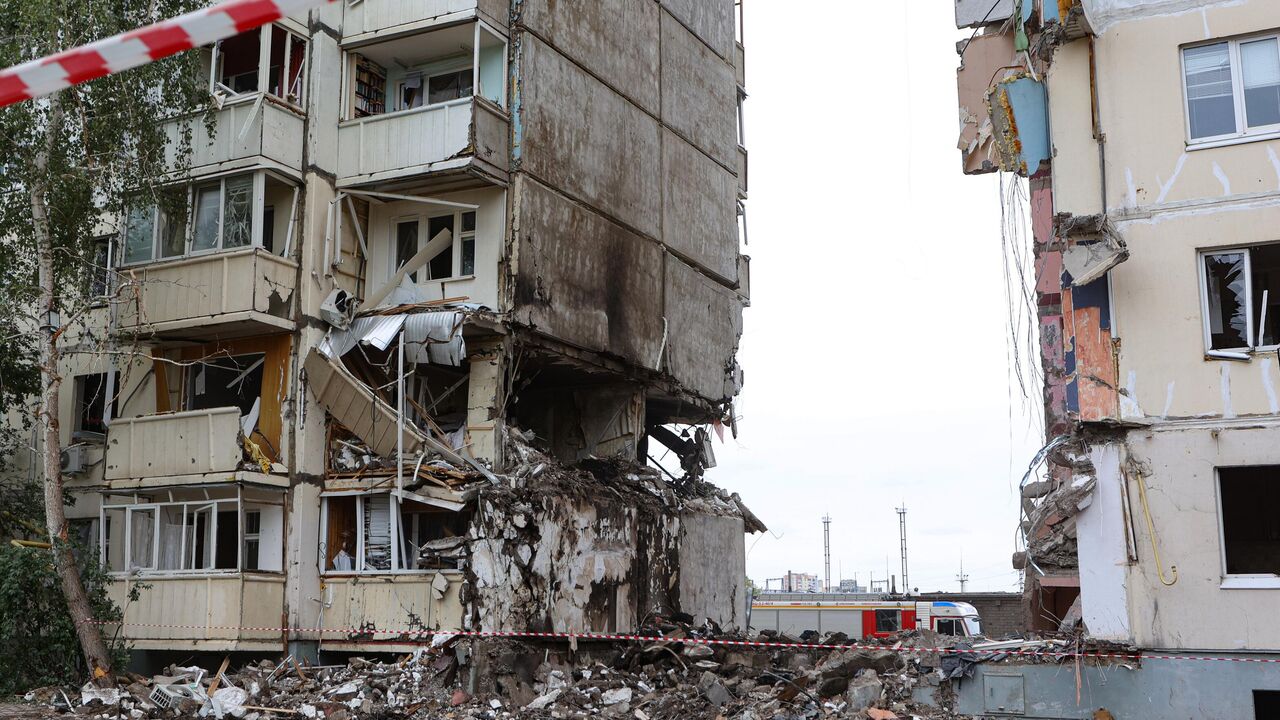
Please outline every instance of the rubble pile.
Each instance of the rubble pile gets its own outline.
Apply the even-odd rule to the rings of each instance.
[[[172,667],[149,679],[133,674],[119,678],[119,688],[41,689],[26,695],[29,703],[87,718],[212,718],[338,720],[502,720],[507,718],[676,720],[690,718],[734,720],[806,720],[818,718],[950,720],[966,717],[955,713],[955,682],[962,682],[978,662],[1066,662],[1065,657],[1018,655],[1026,651],[1056,652],[1078,648],[1079,638],[1048,637],[992,642],[942,636],[927,630],[903,632],[881,641],[863,640],[855,648],[843,633],[795,638],[765,632],[752,639],[759,643],[803,643],[814,647],[790,648],[700,643],[701,639],[725,639],[711,623],[696,626],[680,621],[656,620],[640,632],[653,640],[621,644],[580,640],[572,644],[489,639],[480,642],[457,635],[437,635],[415,653],[380,661],[354,657],[346,665],[310,666],[289,657],[278,663],[265,659],[230,673],[227,661],[214,673],[198,667]],[[1115,651],[1119,648],[1089,646],[1089,651]]]

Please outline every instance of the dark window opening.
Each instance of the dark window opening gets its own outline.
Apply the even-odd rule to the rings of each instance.
[[[224,40],[219,44],[219,82],[237,94],[257,91],[260,41],[260,30],[254,29]]]
[[[448,549],[433,547],[432,542],[464,536],[467,532],[468,518],[465,514],[433,507],[407,500],[401,503],[400,523],[402,539],[401,554],[403,568],[411,569],[457,568],[457,558],[449,556]]]
[[[1271,574],[1280,575],[1280,466],[1258,466],[1219,469],[1223,537],[1226,573],[1230,575]]]
[[[238,407],[243,415],[248,414],[260,399],[265,355],[257,354],[218,358],[204,361],[188,369],[189,402],[187,410],[196,410],[226,407]]]
[[[75,403],[76,412],[73,430],[77,432],[106,433],[106,419],[105,414],[108,391],[107,374],[103,373],[76,376],[74,381]],[[118,398],[112,397],[112,418],[118,405]]]
[[[467,212],[462,214],[460,273],[463,276],[475,275],[475,246],[476,212]]]
[[[418,221],[415,219],[396,223],[396,265],[394,269],[398,270],[411,260],[418,253]],[[413,282],[417,282],[417,271],[408,275]]]
[[[450,242],[428,262],[428,280],[442,279],[452,277],[453,263],[453,243],[451,238]],[[454,233],[454,215],[443,216],[430,218],[428,222],[428,238],[433,240],[444,230],[449,230],[452,237]]]
[[[876,633],[890,633],[899,631],[901,628],[901,614],[899,610],[887,609],[878,609],[874,611],[875,613]]]
[[[1280,245],[1265,245],[1249,249],[1251,269],[1253,317],[1258,346],[1268,346],[1280,343]]]
[[[963,619],[939,619],[937,622],[937,631],[939,634],[953,636],[965,636]]]
[[[353,496],[341,496],[327,498],[327,527],[325,550],[325,569],[343,572],[354,571],[357,546],[357,531],[356,514],[357,498]]]
[[[261,545],[261,511],[253,510],[247,510],[244,514],[244,531],[243,570],[258,570],[260,566],[259,558]]]
[[[1210,346],[1214,350],[1245,349],[1280,344],[1280,245],[1264,245],[1204,254],[1205,296],[1206,321]]]
[[[280,254],[280,252],[275,246],[274,238],[275,222],[275,210],[274,206],[265,206],[263,210],[262,241],[263,247],[274,254]]]
[[[92,254],[89,266],[86,273],[88,278],[87,288],[90,299],[97,300],[105,297],[109,293],[110,285],[110,238],[103,238],[93,239]]]
[[[441,103],[472,96],[473,92],[473,71],[471,67],[458,71],[430,77],[428,81],[428,102],[432,104]]]
[[[1253,699],[1255,720],[1275,720],[1280,719],[1280,690],[1253,690]]]

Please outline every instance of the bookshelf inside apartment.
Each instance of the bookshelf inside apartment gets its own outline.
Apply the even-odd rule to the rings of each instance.
[[[355,118],[384,113],[386,108],[386,73],[384,69],[375,63],[363,57],[357,57],[356,62],[355,104]]]

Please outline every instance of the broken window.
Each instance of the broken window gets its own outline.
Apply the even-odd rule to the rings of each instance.
[[[940,635],[959,636],[965,636],[964,623],[962,619],[937,619],[936,624],[936,630]]]
[[[105,433],[109,418],[106,413],[108,396],[111,396],[111,417],[115,417],[119,399],[114,397],[110,389],[107,372],[75,376],[74,381],[74,397],[75,409],[73,433]]]
[[[456,560],[448,551],[458,546],[451,539],[465,537],[468,518],[466,514],[443,509],[407,499],[402,500],[387,492],[328,496],[324,500],[325,533],[320,552],[326,572],[386,573],[456,567]],[[437,541],[446,541],[441,547]],[[398,536],[398,544],[392,541]]]
[[[1280,690],[1252,690],[1255,720],[1273,720],[1280,717]]]
[[[475,246],[477,230],[477,219],[475,211],[461,211],[439,215],[402,218],[393,223],[393,255],[392,272],[397,271],[421,252],[428,251],[425,267],[408,274],[415,283],[474,275],[475,269]],[[442,235],[447,230],[448,236]]]
[[[111,239],[107,237],[100,237],[93,240],[90,262],[86,273],[87,279],[86,288],[89,298],[94,301],[98,301],[108,295],[111,287],[110,278],[110,259]]]
[[[1255,37],[1184,48],[1182,54],[1187,107],[1188,131],[1192,141],[1218,140],[1280,131],[1280,38],[1273,37]]]
[[[1202,254],[1203,306],[1206,345],[1209,351],[1241,351],[1255,348],[1276,346],[1280,341],[1280,283],[1280,245],[1264,245],[1255,247],[1207,252]]]
[[[257,245],[279,255],[287,255],[290,250],[298,197],[297,188],[267,171],[229,176],[188,188],[169,188],[159,195],[159,205],[140,201],[129,209],[125,222],[122,263],[131,264],[219,250],[230,250]],[[261,213],[254,213],[255,205],[261,205]]]
[[[277,25],[266,25],[218,42],[212,48],[211,92],[219,92],[225,95],[238,96],[259,92],[263,87],[268,94],[297,106],[302,106],[305,80],[306,39]],[[263,42],[268,43],[266,68],[261,67]]]
[[[875,619],[876,633],[892,633],[901,630],[901,611],[894,609],[878,609],[874,611],[875,615]]]
[[[1280,576],[1280,466],[1263,466],[1223,468],[1218,469],[1224,561],[1226,575],[1251,575]]]
[[[279,555],[283,540],[283,510],[281,504],[259,504],[245,511],[242,526],[239,497],[175,499],[171,490],[168,501],[126,505],[103,505],[101,525],[105,543],[102,548],[102,560],[111,568],[120,570],[115,548],[122,541],[113,534],[118,528],[128,549],[124,553],[129,559],[128,571],[142,570],[171,573],[192,572],[233,571],[240,567],[253,570],[279,570],[281,566]]]
[[[187,371],[188,400],[186,410],[196,410],[229,407],[238,407],[243,415],[251,415],[259,404],[261,395],[265,355],[261,353],[209,359],[190,366]]]

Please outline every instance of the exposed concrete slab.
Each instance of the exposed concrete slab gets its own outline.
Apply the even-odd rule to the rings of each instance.
[[[731,517],[685,514],[680,517],[681,531],[678,563],[680,570],[679,593],[680,607],[699,621],[707,616],[726,629],[746,627],[745,564],[745,538],[742,519]]]
[[[516,245],[514,317],[558,339],[589,349],[609,352],[651,368],[659,351],[663,330],[660,310],[662,294],[661,279],[662,252],[656,243],[646,240],[580,204],[571,201],[525,175],[518,176],[515,187]]]
[[[661,83],[663,120],[726,167],[736,167],[736,81],[734,68],[727,62],[719,58],[705,45],[669,15],[663,14],[661,24]]]
[[[667,129],[663,132],[663,180],[664,184],[663,233],[664,244],[699,264],[731,285],[737,282],[738,246],[736,216],[736,194],[737,182],[735,176]]]
[[[637,38],[657,38],[659,30],[659,11],[656,3],[628,0],[561,0],[551,3],[526,3],[520,6],[523,24],[654,115],[659,111],[659,55],[657,42],[637,42]]]
[[[659,235],[660,199],[660,144],[658,123],[650,116],[529,33],[520,34],[521,92],[517,135],[520,139],[520,166],[574,196],[655,237]]]
[[[694,33],[724,58],[730,58],[735,40],[733,0],[662,0],[661,4],[664,9],[692,29]]]
[[[707,399],[716,401],[733,395],[729,374],[742,330],[742,305],[735,292],[716,283],[673,256],[667,254],[665,265],[664,296],[664,315],[668,324],[668,338],[665,354],[666,368],[675,379]]]

